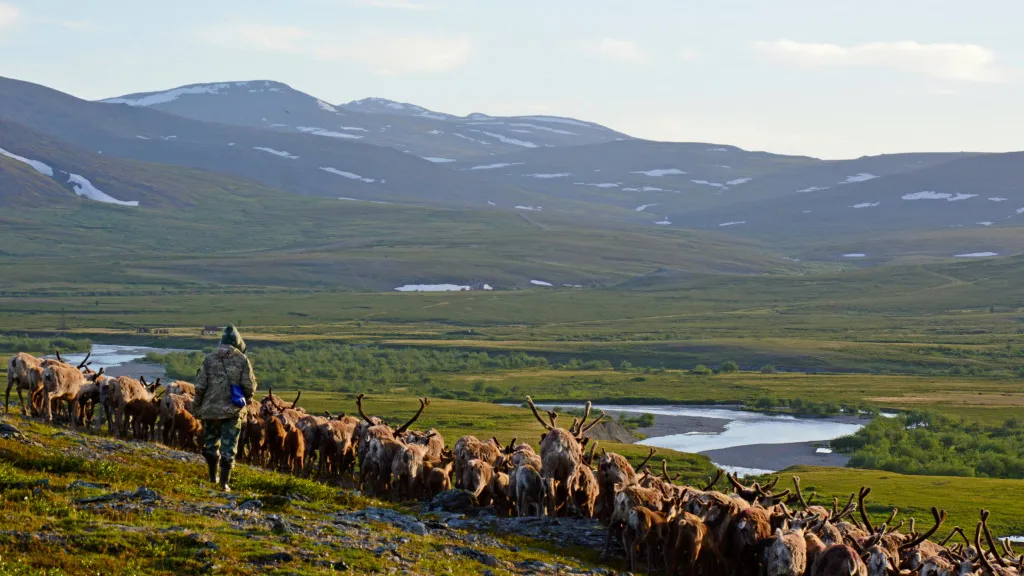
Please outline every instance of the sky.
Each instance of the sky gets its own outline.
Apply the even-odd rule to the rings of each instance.
[[[733,144],[747,149],[835,158],[913,151],[1024,151],[1024,2],[1018,0],[563,0],[178,0],[171,2],[106,0],[0,0],[0,75],[38,83],[90,100],[202,82],[261,79],[276,80],[335,104],[371,96],[388,98],[454,114],[552,114],[594,121],[643,139]]]

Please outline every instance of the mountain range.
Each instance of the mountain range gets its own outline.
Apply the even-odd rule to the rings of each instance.
[[[1024,213],[1024,153],[910,153],[832,160],[749,151],[729,144],[658,142],[636,138],[592,122],[557,116],[452,115],[401,102],[372,98],[334,104],[270,80],[220,82],[86,101],[37,84],[0,77],[0,205],[28,210],[86,202],[103,204],[119,218],[132,218],[133,211],[202,210],[217,194],[280,206],[304,196],[350,205],[375,204],[374,218],[388,219],[386,207],[422,223],[420,239],[446,234],[431,217],[443,213],[442,221],[516,218],[540,233],[553,228],[587,237],[586,246],[599,251],[627,233],[642,238],[700,238],[721,261],[745,262],[737,267],[659,257],[657,264],[589,274],[559,273],[563,284],[619,282],[632,274],[665,274],[677,270],[779,271],[794,263],[843,267],[956,258],[981,258],[1024,251],[1024,238],[1016,232]],[[481,279],[390,274],[377,288],[401,278],[460,282]],[[503,277],[508,282],[529,285],[527,278]],[[552,267],[575,248],[546,261]],[[645,262],[640,245],[630,258]],[[744,257],[722,257],[732,249]]]

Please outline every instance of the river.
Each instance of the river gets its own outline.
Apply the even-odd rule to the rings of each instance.
[[[611,417],[625,412],[633,415],[645,413],[655,415],[655,426],[637,431],[647,436],[637,444],[707,455],[720,468],[743,475],[765,474],[795,465],[844,466],[848,458],[821,445],[833,439],[855,433],[867,421],[854,417],[818,418],[800,418],[792,416],[766,414],[725,407],[710,407],[675,405],[659,406],[594,404],[594,409],[607,411]],[[546,404],[537,405],[546,407],[582,408],[580,404]]]
[[[111,376],[131,376],[137,378],[141,376],[151,379],[165,376],[163,365],[144,362],[140,361],[149,353],[189,352],[190,350],[123,345],[93,344],[89,361],[93,370],[105,369],[105,373]],[[70,363],[78,364],[86,357],[85,353],[61,354],[64,360]],[[45,356],[51,358],[54,356]]]

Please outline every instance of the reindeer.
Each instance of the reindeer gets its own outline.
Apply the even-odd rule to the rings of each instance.
[[[807,547],[803,531],[799,529],[785,531],[781,528],[776,528],[774,538],[766,543],[763,559],[764,572],[765,576],[802,576],[805,572],[807,565]]]
[[[78,397],[82,386],[88,382],[94,381],[97,376],[102,374],[102,368],[100,374],[84,375],[80,368],[61,363],[47,366],[43,372],[43,405],[46,410],[46,418],[49,423],[53,423],[53,403],[63,400],[68,403],[68,413],[72,429],[77,429]]]
[[[585,424],[591,410],[591,403],[587,402],[582,420],[577,421],[567,430],[556,426],[557,413],[548,411],[549,422],[544,422],[531,398],[527,395],[527,401],[536,419],[548,431],[541,436],[541,455],[542,463],[541,476],[546,479],[552,479],[555,483],[554,487],[559,495],[555,499],[560,503],[569,500],[571,488],[576,485],[580,467],[583,459],[583,448],[581,444],[584,434],[599,423],[605,416],[604,412],[595,420],[588,425]],[[555,507],[561,507],[559,503]]]
[[[440,462],[424,462],[424,492],[427,497],[433,497],[440,493],[451,489],[452,485],[451,481],[451,477],[454,466],[454,458],[450,456],[444,456]]]
[[[653,560],[656,550],[659,546],[663,547],[666,543],[671,519],[676,515],[674,507],[667,513],[652,510],[643,506],[636,506],[629,511],[625,528],[623,532],[623,545],[627,553],[630,571],[636,571],[636,550],[641,546],[646,547],[648,561],[647,572],[651,575],[653,568]]]
[[[528,516],[542,516],[544,507],[544,488],[543,481],[538,470],[531,465],[522,465],[515,469],[510,480],[510,485],[513,489],[516,510],[519,517]]]
[[[637,479],[637,474],[626,458],[616,453],[610,453],[602,449],[602,454],[598,461],[597,474],[597,479],[599,487],[599,496],[595,507],[595,511],[598,517],[604,520],[610,520],[613,511],[615,495],[618,489],[635,483]],[[636,469],[642,469],[657,451],[652,448],[646,458],[637,465]]]
[[[144,376],[137,380],[124,376],[113,378],[109,383],[111,387],[109,399],[112,412],[115,418],[114,427],[118,436],[123,437],[127,435],[129,424],[126,412],[128,404],[134,400],[139,399],[151,401],[157,388],[161,386],[160,377],[151,385],[147,383]],[[111,430],[112,435],[115,430]]]
[[[364,395],[360,394],[357,398],[357,408],[363,420],[356,428],[355,434],[358,438],[357,452],[360,460],[360,471],[359,488],[363,488],[369,480],[378,493],[387,493],[390,482],[392,461],[402,443],[396,439],[406,432],[409,428],[422,414],[429,402],[426,398],[420,399],[420,408],[412,418],[397,430],[393,430],[387,423],[378,418],[368,416],[363,409],[362,400]]]
[[[355,431],[360,421],[358,418],[343,415],[336,418],[328,412],[326,422],[322,425],[319,436],[320,440],[319,452],[320,456],[319,469],[320,479],[327,477],[338,479],[355,463]]]
[[[4,405],[5,413],[9,412],[11,387],[16,390],[23,415],[28,416],[29,412],[22,394],[23,390],[29,392],[31,414],[35,416],[41,414],[43,408],[42,401],[44,393],[43,386],[43,373],[46,368],[56,365],[71,366],[61,359],[60,351],[56,349],[56,359],[37,358],[29,354],[19,352],[9,358],[7,365],[7,384]],[[79,370],[88,371],[90,352],[77,367]]]
[[[437,462],[423,461],[424,491],[425,495],[431,498],[447,490],[452,490],[452,471],[455,467],[455,458],[450,455],[445,455]]]
[[[192,415],[190,411],[183,410],[175,413],[173,429],[175,436],[171,437],[176,440],[177,446],[185,450],[197,452],[200,450],[200,441],[202,437],[202,423]]]
[[[152,440],[154,431],[159,413],[159,399],[147,400],[140,398],[131,401],[126,408],[126,412],[132,424],[133,435],[133,439],[147,441]]]

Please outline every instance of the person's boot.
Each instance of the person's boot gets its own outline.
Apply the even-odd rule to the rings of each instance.
[[[204,457],[208,465],[209,481],[214,484],[217,484],[218,480],[217,474],[217,470],[219,458],[219,454],[212,454],[204,453]]]
[[[233,465],[233,461],[224,459],[221,463],[220,468],[220,488],[225,492],[232,492],[229,485],[231,473]]]

